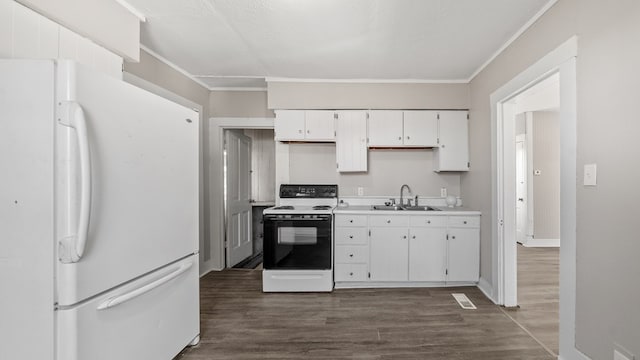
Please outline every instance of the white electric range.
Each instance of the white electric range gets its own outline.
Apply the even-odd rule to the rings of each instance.
[[[332,256],[333,242],[333,209],[337,206],[338,194],[338,185],[302,185],[284,184],[280,186],[278,206],[265,209],[263,213],[264,233],[263,292],[329,292],[333,290]]]

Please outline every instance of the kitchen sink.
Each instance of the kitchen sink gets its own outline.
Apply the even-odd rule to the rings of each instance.
[[[428,206],[410,206],[390,205],[373,205],[371,210],[376,210],[399,211],[441,211],[440,209]]]

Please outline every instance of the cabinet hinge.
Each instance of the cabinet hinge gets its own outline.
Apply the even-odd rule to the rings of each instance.
[[[339,168],[339,163],[336,163],[336,168]]]
[[[467,120],[471,119],[470,118],[468,113],[467,116]]]
[[[368,274],[368,278],[371,278],[371,275],[369,271]]]
[[[448,269],[445,270],[445,275],[448,275]]]
[[[338,119],[338,113],[334,113],[334,119]]]
[[[441,139],[437,138],[437,144],[440,144],[440,140]]]
[[[369,113],[367,111],[366,115],[366,119],[369,119],[370,117]]]
[[[438,112],[437,117],[438,121],[440,119],[440,115]]]
[[[470,168],[470,162],[468,162],[467,165],[468,168]]]
[[[449,236],[448,233],[446,236],[446,240],[449,240]]]
[[[334,131],[334,137],[338,136],[337,135],[337,131]]]
[[[371,236],[371,230],[368,231],[369,236]]]

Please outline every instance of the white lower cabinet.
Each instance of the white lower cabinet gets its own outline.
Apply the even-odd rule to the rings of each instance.
[[[375,227],[370,229],[370,279],[373,281],[408,281],[408,229],[404,227],[399,228],[389,227]]]
[[[437,227],[431,228],[424,227],[420,228],[412,228],[410,232],[409,247],[409,281],[441,282],[446,280],[447,250],[447,231],[446,227]]]
[[[448,233],[449,238],[448,243],[448,272],[446,281],[451,282],[477,282],[479,279],[479,228],[449,228]]]
[[[379,215],[348,215],[336,214],[334,279],[337,287],[373,287],[405,283],[414,286],[440,286],[478,283],[479,275],[479,237],[480,215]]]

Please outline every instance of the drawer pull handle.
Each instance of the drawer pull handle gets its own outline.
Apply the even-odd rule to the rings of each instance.
[[[416,239],[416,236],[414,235],[411,237],[414,239]]]
[[[353,235],[349,235],[349,238],[352,239],[353,239]]]
[[[464,224],[467,224],[467,221],[463,221]]]
[[[456,237],[454,236],[452,236],[452,239],[456,239]]]
[[[353,272],[349,272],[351,273],[348,275],[353,276]]]
[[[351,220],[348,222],[353,223],[353,220]]]
[[[355,255],[353,254],[349,254],[349,257],[353,257]]]
[[[431,221],[429,220],[428,219],[427,224],[431,224]]]
[[[403,235],[403,239],[406,239],[407,238],[406,234],[404,237]]]
[[[387,223],[391,223],[391,220],[387,220]]]

